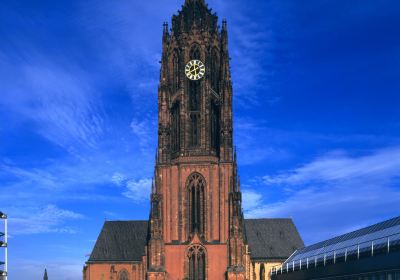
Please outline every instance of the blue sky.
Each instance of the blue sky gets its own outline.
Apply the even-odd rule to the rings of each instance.
[[[10,279],[38,280],[47,266],[50,279],[81,279],[81,270],[105,219],[147,219],[149,207],[148,198],[157,139],[157,90],[163,21],[169,20],[182,4],[184,0],[54,1],[4,0],[0,5],[0,206],[10,216]],[[245,217],[293,217],[307,244],[399,215],[400,183],[400,2],[393,0],[309,0],[305,1],[287,0],[208,0],[209,5],[223,18],[228,19],[234,88],[234,130],[244,194]]]

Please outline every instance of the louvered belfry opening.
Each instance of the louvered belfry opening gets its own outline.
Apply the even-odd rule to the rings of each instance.
[[[179,90],[180,86],[180,70],[181,63],[180,65],[179,55],[178,51],[175,51],[173,57],[173,81],[174,91],[176,92]]]
[[[205,182],[202,176],[197,173],[193,173],[189,178],[188,182],[189,204],[189,213],[190,229],[190,233],[204,233],[204,194]]]
[[[189,80],[189,98],[190,120],[190,137],[189,146],[193,148],[199,146],[200,142],[200,122],[201,98],[200,100],[201,92],[201,82],[197,81]],[[201,58],[200,53],[200,48],[198,45],[194,45],[191,50],[190,55],[191,60],[198,60]]]
[[[217,93],[219,93],[220,72],[220,64],[219,53],[217,49],[215,48],[213,48],[211,56],[210,75],[211,82],[211,86],[213,90]]]
[[[203,247],[198,245],[193,245],[195,246],[191,246],[188,250],[188,268],[189,266],[188,276],[190,280],[205,280],[206,278],[206,256],[205,251]]]
[[[218,155],[220,144],[220,121],[219,123],[220,117],[220,111],[219,107],[216,103],[212,102],[211,107],[211,115],[210,120],[211,118],[210,129],[210,139],[211,147],[215,152]]]
[[[177,101],[172,108],[171,113],[172,124],[171,125],[171,148],[172,152],[176,152],[179,151],[180,147],[180,105]]]

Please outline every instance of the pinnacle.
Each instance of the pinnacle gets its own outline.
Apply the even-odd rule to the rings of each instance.
[[[194,3],[199,2],[197,3],[205,4],[205,0],[185,0],[185,4]]]

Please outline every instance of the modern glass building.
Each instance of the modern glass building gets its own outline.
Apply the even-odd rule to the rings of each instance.
[[[314,279],[349,279],[365,280],[369,279],[384,280],[400,280],[400,217],[392,219],[349,233],[306,247],[296,251],[284,262],[282,266],[274,267],[271,271],[271,280],[291,280]]]

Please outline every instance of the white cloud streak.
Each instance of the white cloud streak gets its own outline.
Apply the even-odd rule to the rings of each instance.
[[[280,161],[288,158],[289,156],[287,151],[277,145],[267,145],[265,139],[266,138],[270,139],[269,134],[273,134],[266,126],[262,126],[262,123],[249,119],[238,118],[235,123],[236,143],[238,148],[239,162],[240,165],[253,165],[258,164],[268,158],[269,160]],[[274,133],[275,137],[280,133],[276,132]],[[264,143],[264,145],[260,145],[260,143]]]
[[[276,176],[264,176],[260,182],[269,187],[262,192],[273,194],[269,200],[260,200],[258,196],[254,196],[251,206],[245,209],[246,216],[254,218],[269,217],[293,217],[299,227],[307,244],[329,238],[334,234],[339,234],[383,220],[398,215],[397,209],[400,202],[400,190],[398,186],[400,182],[400,150],[397,146],[376,151],[368,155],[352,157],[344,153],[331,153],[303,166]]]
[[[67,221],[83,219],[83,215],[69,210],[61,209],[54,205],[47,205],[46,207],[41,209],[37,208],[28,208],[20,209],[9,212],[14,214],[9,217],[10,225],[10,233],[13,235],[23,235],[47,233],[60,233],[73,234],[77,232],[76,229],[64,225]]]
[[[75,65],[64,61],[62,65],[56,64],[43,56],[28,52],[23,56],[3,60],[0,66],[4,80],[0,86],[0,104],[15,114],[24,122],[34,126],[39,134],[54,143],[73,153],[77,146],[90,147],[95,147],[98,139],[103,133],[104,123],[100,104],[97,100],[99,96],[91,84],[91,79],[89,75]],[[17,81],[10,77],[18,77]]]
[[[149,200],[151,192],[152,180],[149,178],[142,178],[137,180],[129,178],[129,177],[121,173],[117,172],[112,176],[111,180],[115,186],[123,188],[122,195],[132,200],[137,203],[145,202]]]
[[[137,181],[133,180],[128,180],[126,184],[127,191],[124,192],[123,195],[135,201],[136,202],[144,202],[149,200],[151,191],[151,186],[152,180],[150,179],[141,179]]]
[[[140,149],[142,154],[146,156],[152,155],[155,153],[155,149],[157,142],[157,134],[156,129],[157,125],[157,121],[149,116],[146,116],[143,120],[139,120],[135,118],[132,121],[130,126],[134,134],[137,138],[139,143]]]
[[[341,152],[335,152],[320,158],[299,168],[293,170],[276,176],[263,176],[263,182],[268,185],[292,185],[308,183],[327,182],[334,182],[360,179],[367,182],[384,182],[400,176],[400,147],[381,150],[373,154],[360,157],[351,157]]]

